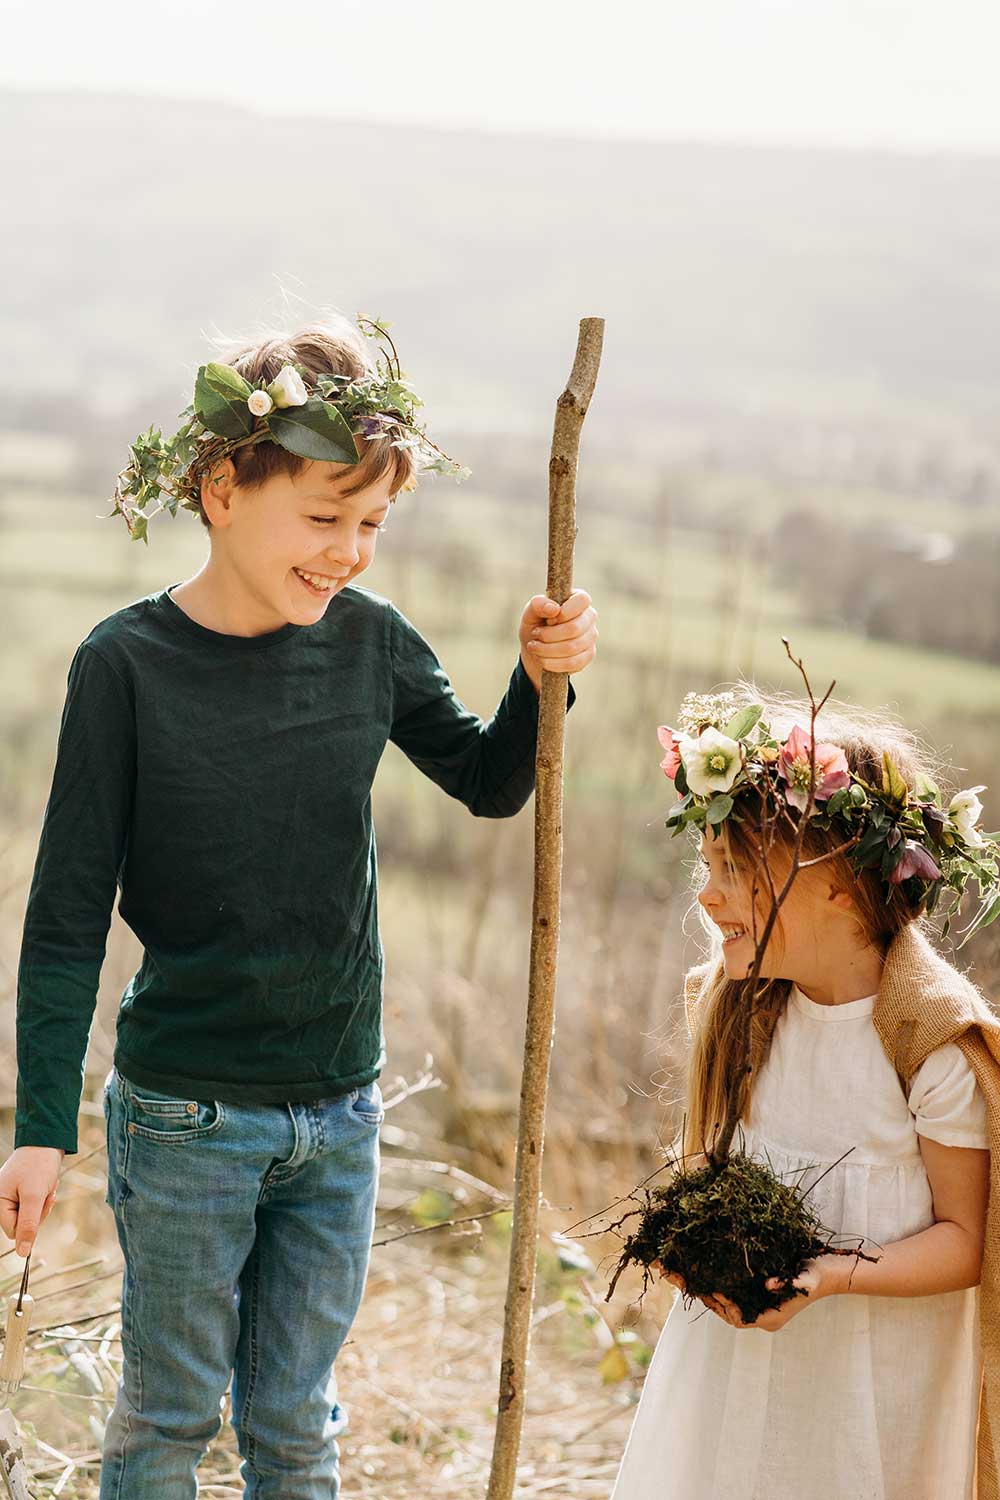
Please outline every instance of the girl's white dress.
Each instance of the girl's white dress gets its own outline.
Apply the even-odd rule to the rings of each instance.
[[[687,1310],[678,1296],[657,1343],[611,1500],[972,1500],[980,1372],[979,1287],[917,1298],[834,1295],[806,1308],[777,1333],[734,1329],[697,1301]],[[748,1153],[767,1158],[783,1179],[808,1187],[850,1146],[851,1154],[818,1182],[809,1199],[838,1244],[856,1245],[859,1235],[884,1246],[933,1224],[932,1198],[918,1143],[918,1133],[948,1145],[986,1149],[986,1103],[960,1048],[951,1042],[928,1055],[905,1096],[873,1025],[874,996],[839,1005],[819,1005],[794,987],[755,1088],[744,1136]]]

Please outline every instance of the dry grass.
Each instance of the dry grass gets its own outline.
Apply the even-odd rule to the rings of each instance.
[[[387,1500],[432,1493],[444,1500],[484,1495],[491,1451],[509,1235],[506,1191],[467,1170],[473,1153],[457,1150],[448,1162],[422,1155],[432,1123],[422,1100],[408,1098],[400,1112],[406,1123],[387,1122],[376,1246],[363,1308],[337,1365],[340,1398],[351,1415],[341,1446],[345,1493]],[[31,1493],[36,1499],[91,1500],[98,1494],[101,1438],[121,1371],[119,1298],[122,1262],[110,1210],[103,1201],[106,1167],[98,1098],[84,1099],[79,1153],[64,1169],[61,1192],[39,1235],[29,1288],[35,1300],[24,1382],[8,1402],[22,1430]],[[644,1361],[668,1302],[662,1293],[646,1301],[636,1330],[618,1341],[620,1320],[636,1321],[623,1300],[611,1311],[603,1301],[607,1281],[599,1265],[581,1269],[562,1264],[550,1234],[567,1227],[577,1215],[549,1207],[542,1242],[528,1405],[517,1496],[595,1497],[608,1495],[630,1422]],[[222,1429],[198,1469],[200,1493],[215,1500],[244,1494],[227,1398]],[[0,1256],[0,1288],[6,1296],[17,1288],[23,1263],[10,1249]],[[586,1242],[590,1257],[607,1257],[614,1245],[600,1240]],[[433,1222],[443,1216],[459,1221],[450,1227]],[[578,1152],[573,1174],[586,1172]]]

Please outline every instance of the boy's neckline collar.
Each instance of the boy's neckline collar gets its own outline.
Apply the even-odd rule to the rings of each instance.
[[[261,649],[278,643],[309,627],[289,622],[273,631],[253,636],[240,636],[212,630],[196,621],[172,598],[170,590],[180,587],[182,579],[167,586],[154,596],[154,602],[173,623],[194,636],[227,649],[242,650]]]

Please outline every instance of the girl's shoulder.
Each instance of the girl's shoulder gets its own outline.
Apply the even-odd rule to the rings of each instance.
[[[901,1078],[914,1085],[925,1063],[930,1064],[924,1079],[930,1079],[950,1058],[953,1069],[959,1069],[954,1046],[966,1064],[974,1057],[976,1076],[989,1108],[1000,1114],[1000,1020],[982,991],[935,949],[921,923],[911,923],[896,936],[888,950],[873,1019],[884,1048]]]
[[[942,1043],[930,1051],[912,1078],[907,1097],[908,1108],[914,1117],[917,1132],[946,1145],[984,1149],[988,1147],[987,1130],[987,1103],[974,1071],[961,1046],[956,1041]]]

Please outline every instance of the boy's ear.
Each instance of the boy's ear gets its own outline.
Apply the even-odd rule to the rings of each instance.
[[[232,458],[227,456],[209,465],[208,470],[201,476],[201,501],[210,520],[215,521],[214,510],[220,500],[227,502],[236,481],[236,470]]]

